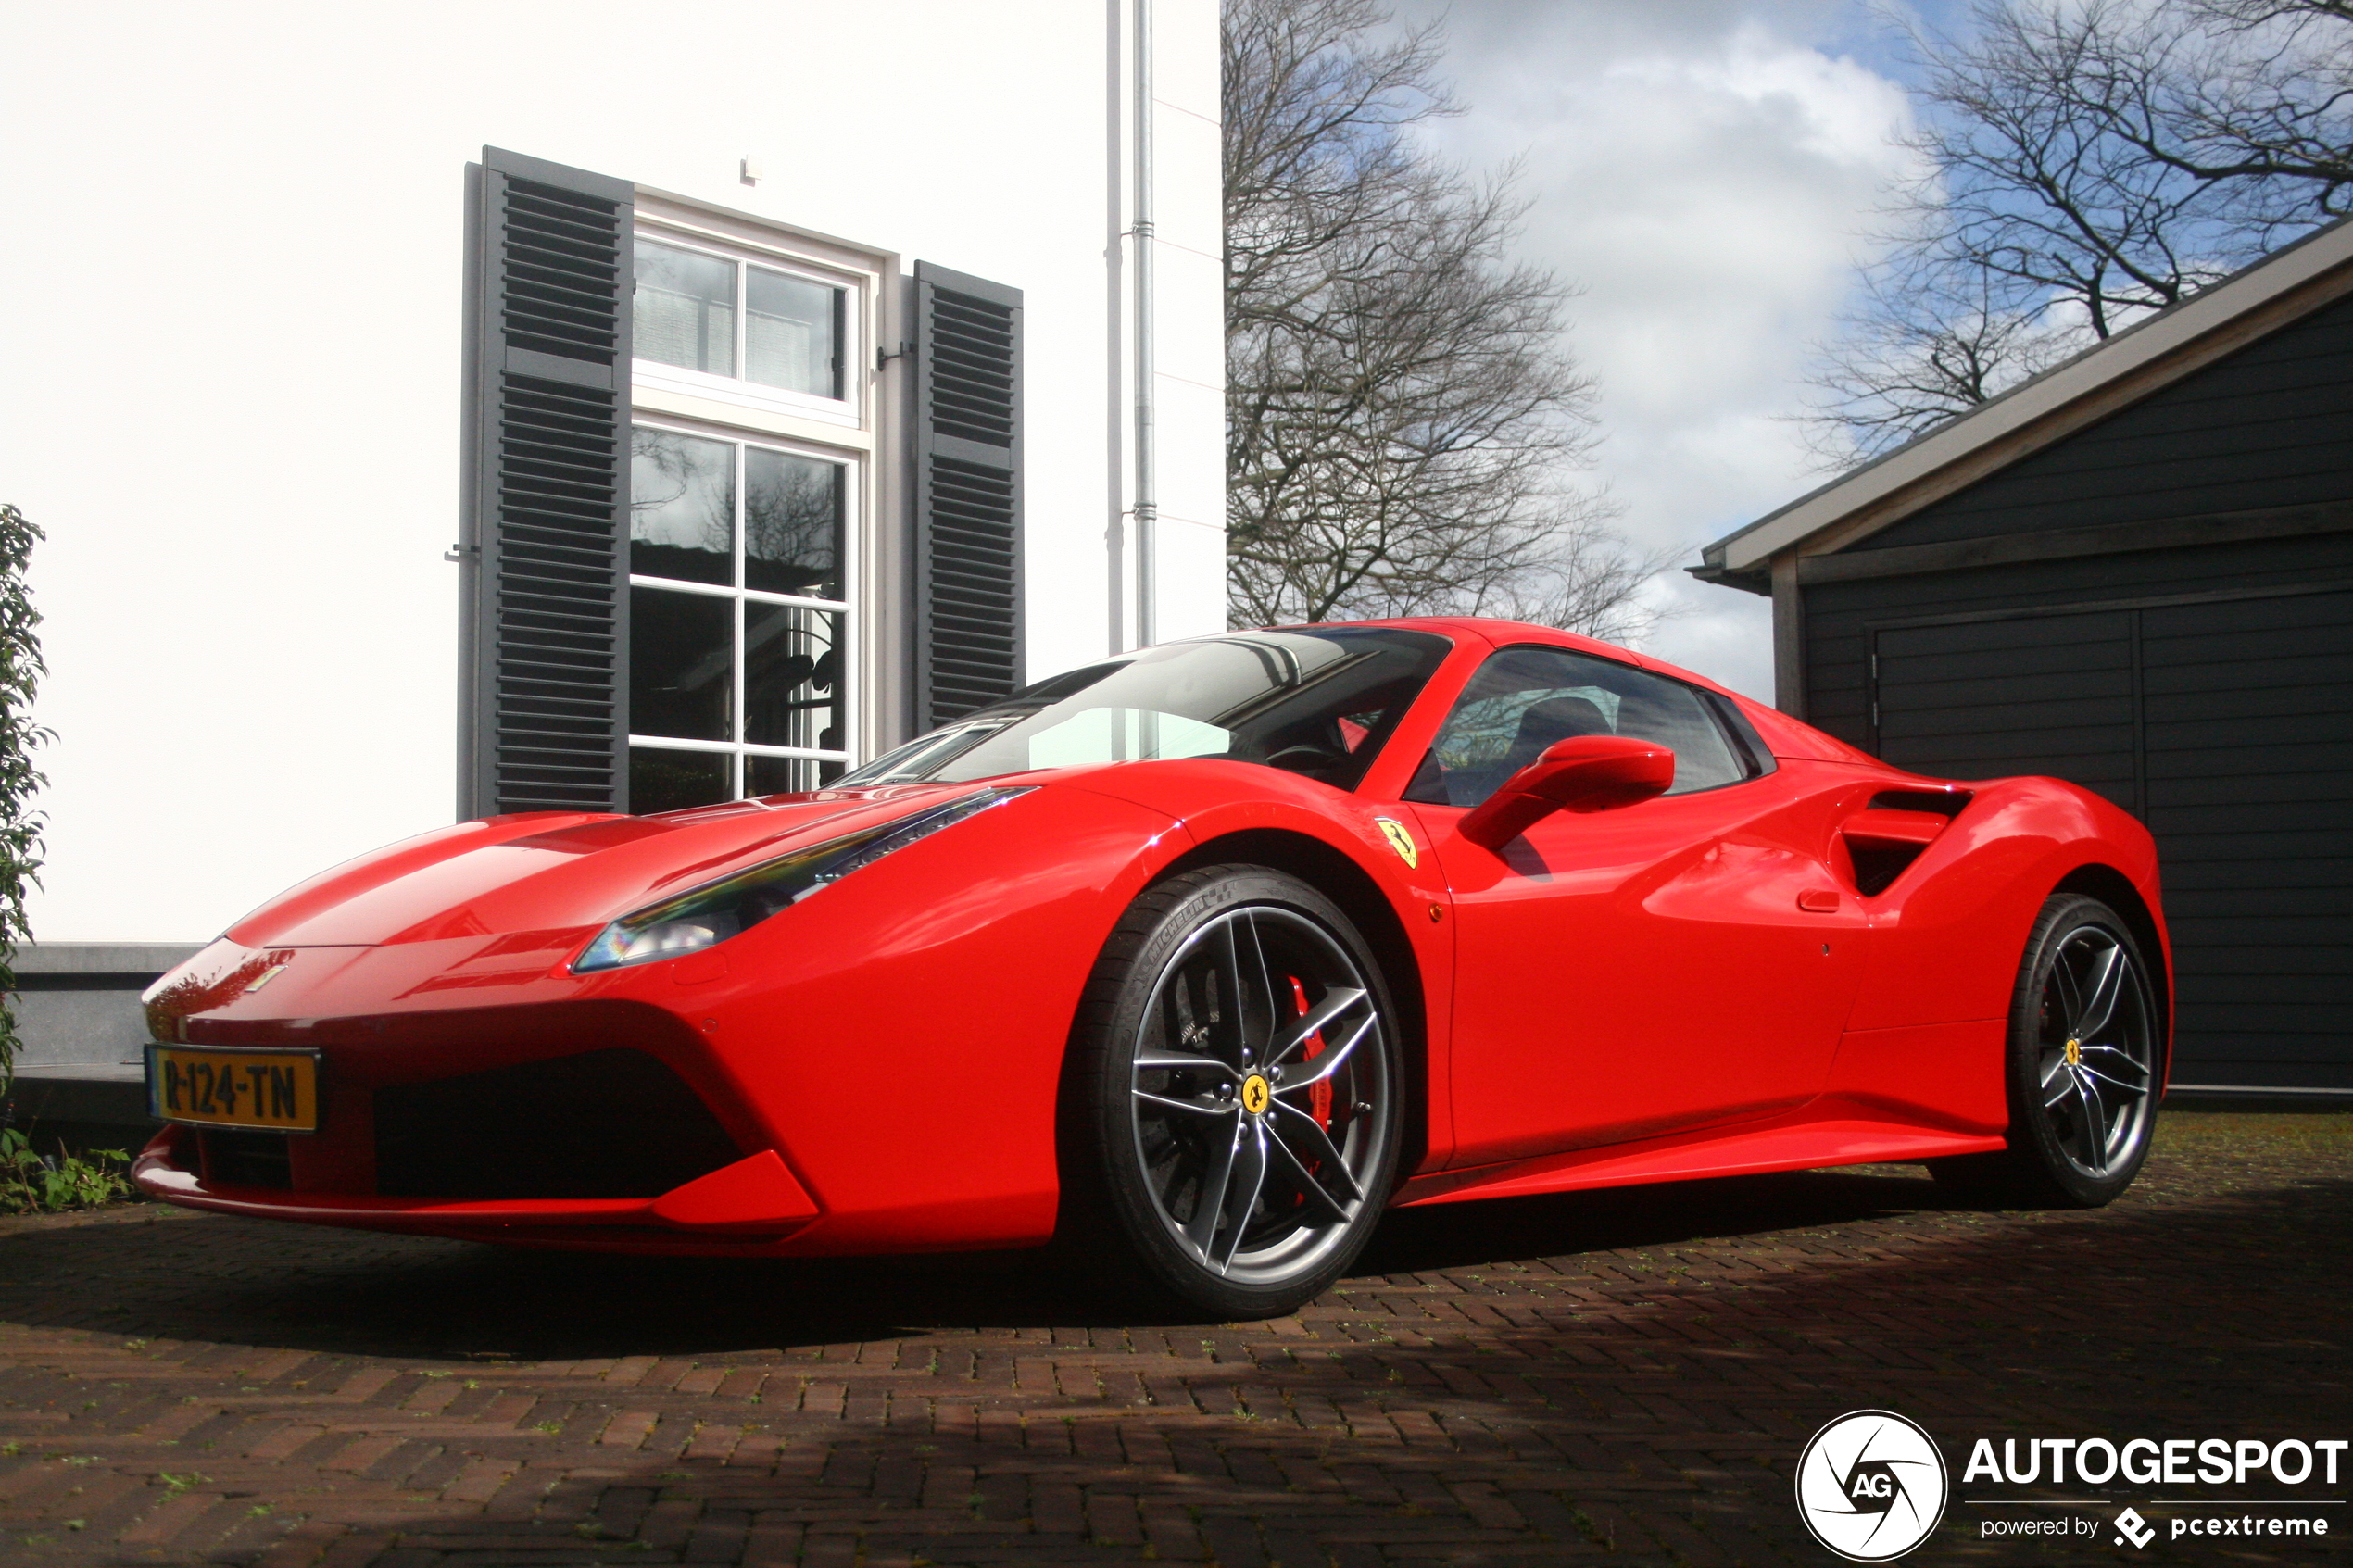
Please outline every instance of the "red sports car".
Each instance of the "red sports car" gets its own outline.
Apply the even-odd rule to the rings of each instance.
[[[1953,784],[1903,773],[1761,706],[1643,656],[1533,625],[1424,619],[1236,633],[1156,646],[1059,675],[917,740],[817,791],[648,817],[538,812],[462,822],[350,862],[265,905],[149,992],[151,1094],[168,1125],[139,1158],[136,1179],[158,1198],[221,1211],[530,1245],[787,1256],[1081,1244],[1165,1297],[1231,1317],[1287,1311],[1340,1275],[1389,1206],[1863,1162],[1906,1161],[2019,1200],[2093,1206],[2118,1195],[2145,1158],[2167,1065],[2170,971],[2150,835],[2098,796],[2045,777]]]

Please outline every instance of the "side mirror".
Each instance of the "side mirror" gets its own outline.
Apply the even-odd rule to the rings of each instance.
[[[1590,735],[1560,740],[1504,783],[1489,800],[1470,811],[1460,821],[1459,831],[1474,842],[1497,852],[1539,820],[1558,810],[1593,812],[1633,805],[1659,795],[1671,785],[1675,769],[1674,753],[1657,743],[1617,735]]]

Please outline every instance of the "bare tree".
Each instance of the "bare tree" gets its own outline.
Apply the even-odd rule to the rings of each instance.
[[[1227,0],[1224,33],[1226,281],[1228,377],[1229,612],[1236,625],[1450,611],[1577,617],[1582,629],[1637,635],[1646,622],[1638,590],[1666,563],[1633,555],[1605,526],[1606,504],[1570,482],[1592,442],[1592,387],[1562,350],[1567,287],[1549,273],[1508,259],[1522,209],[1508,173],[1481,182],[1435,159],[1412,137],[1413,127],[1459,109],[1436,74],[1442,41],[1434,27],[1390,34],[1376,0]]]
[[[2209,283],[2300,232],[2353,207],[2353,5],[2347,0],[1980,0],[1966,39],[1915,31],[1924,122],[1912,141],[1921,171],[1892,208],[1885,258],[1867,281],[1820,371],[1819,445],[1847,460],[1876,456]]]
[[[2079,351],[2088,340],[2074,320],[2059,312],[2015,307],[1990,274],[1900,257],[1865,274],[1833,343],[1822,351],[1810,380],[1818,396],[1814,412],[1801,420],[1816,465],[1831,471],[1869,459],[1948,420]]]

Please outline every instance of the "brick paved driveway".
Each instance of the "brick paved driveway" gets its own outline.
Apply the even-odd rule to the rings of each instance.
[[[2142,1184],[2096,1215],[1971,1212],[1906,1169],[1745,1179],[1397,1214],[1357,1276],[1296,1318],[1240,1327],[1125,1322],[1021,1258],[859,1266],[606,1261],[277,1226],[137,1207],[80,1219],[0,1222],[0,1562],[411,1568],[453,1564],[1214,1562],[1228,1567],[1460,1562],[1831,1562],[1797,1527],[1789,1480],[1806,1435],[1843,1411],[1883,1405],[1927,1424],[1957,1471],[1977,1436],[2347,1436],[2353,1117],[2170,1116]],[[2321,1562],[2353,1539],[2353,1509],[2334,1509],[2331,1541],[2111,1549],[2106,1529],[2074,1554],[2211,1562]],[[1956,1502],[1938,1538],[1909,1561],[2050,1562],[2062,1549],[1981,1539],[1987,1510]]]

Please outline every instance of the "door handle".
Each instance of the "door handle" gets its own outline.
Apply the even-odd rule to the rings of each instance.
[[[1812,889],[1799,893],[1796,900],[1799,909],[1814,912],[1834,912],[1840,909],[1842,901],[1839,893],[1833,889]]]

